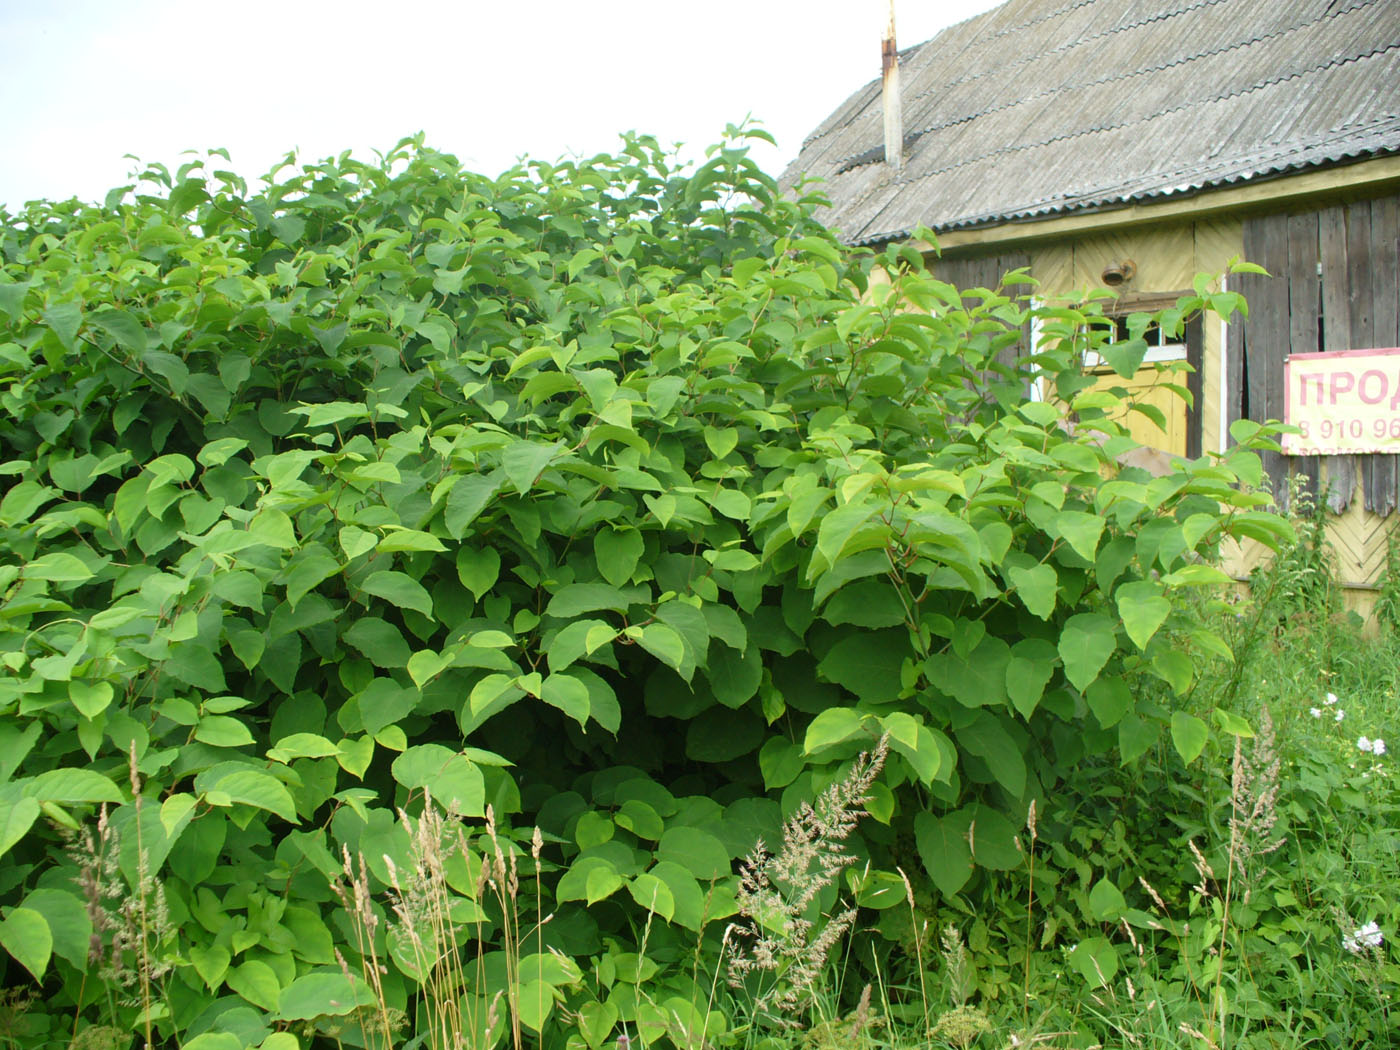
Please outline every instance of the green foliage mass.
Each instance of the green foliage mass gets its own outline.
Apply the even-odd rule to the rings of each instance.
[[[1225,650],[1180,599],[1223,578],[1208,562],[1222,539],[1286,534],[1252,492],[1263,434],[1160,478],[1117,468],[1119,397],[1086,388],[1081,355],[1095,345],[1127,376],[1146,350],[1140,337],[1106,346],[1101,303],[1051,307],[983,288],[965,295],[929,275],[915,252],[850,253],[729,142],[690,172],[639,137],[617,155],[480,176],[411,140],[372,165],[346,157],[275,171],[259,188],[193,160],[174,174],[157,165],[101,206],[39,204],[0,223],[0,898],[11,977],[28,969],[57,1013],[180,1038],[259,1040],[304,1025],[341,1036],[358,998],[336,959],[384,961],[383,999],[410,1014],[431,971],[381,905],[370,941],[358,940],[334,889],[349,862],[372,895],[400,902],[426,806],[463,819],[464,848],[444,876],[483,961],[463,990],[483,1007],[506,986],[527,1029],[594,1047],[624,1027],[657,1039],[706,1002],[738,886],[734,864],[885,734],[891,751],[842,888],[898,944],[905,871],[925,899],[965,908],[988,878],[1018,865],[1024,815],[1083,771],[1132,762],[1167,739],[1188,762],[1208,743],[1208,721],[1184,710],[1200,654]],[[520,898],[525,930],[482,888],[500,848]],[[1238,305],[1201,287],[1162,320]],[[1032,368],[1054,385],[1056,400],[1025,400]],[[1041,821],[1040,842],[1068,842],[1067,828]],[[722,1040],[726,1019],[702,1013],[698,1023]]]

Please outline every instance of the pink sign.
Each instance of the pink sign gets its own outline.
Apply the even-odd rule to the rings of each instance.
[[[1285,422],[1299,428],[1299,433],[1283,434],[1281,443],[1284,454],[1297,456],[1366,453],[1400,454],[1400,347],[1298,354],[1288,356],[1284,364],[1285,400]]]

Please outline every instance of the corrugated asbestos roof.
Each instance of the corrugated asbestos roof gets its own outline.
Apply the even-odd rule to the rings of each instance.
[[[810,136],[782,180],[789,187],[802,172],[821,177],[833,206],[820,216],[855,244],[905,237],[920,223],[937,231],[1024,220],[1166,196],[1400,151],[1400,0],[1011,0],[996,9],[948,28],[930,41],[900,53],[906,159],[897,180],[884,162],[880,80],[857,91]]]

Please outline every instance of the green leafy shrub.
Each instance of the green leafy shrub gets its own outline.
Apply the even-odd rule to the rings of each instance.
[[[900,942],[908,871],[929,908],[963,908],[1023,862],[1018,831],[1027,809],[1169,742],[1189,763],[1229,713],[1183,709],[1202,655],[1228,652],[1181,597],[1223,579],[1208,562],[1222,538],[1287,535],[1253,490],[1268,429],[1242,423],[1233,450],[1159,478],[1117,469],[1119,397],[1088,389],[1080,364],[1090,346],[1130,376],[1147,348],[1140,337],[1108,344],[1101,304],[1037,305],[996,288],[963,293],[930,277],[915,252],[849,253],[729,141],[692,173],[641,137],[614,157],[522,167],[491,180],[407,139],[375,165],[344,157],[276,171],[257,189],[196,159],[172,173],[157,164],[102,205],[40,204],[0,224],[0,645],[8,674],[0,681],[0,945],[41,987],[58,1031],[122,1030],[206,1049],[324,1037],[377,1047],[408,1031],[597,1047],[616,1034],[689,1046],[731,1039],[714,991],[724,930],[740,909],[737,863],[886,735],[890,754],[847,847],[858,862],[809,902],[815,915],[846,899],[878,914],[887,953]],[[427,931],[403,915],[426,828],[449,828]],[[1046,878],[1073,867],[1074,826],[1045,816],[1039,830]],[[1200,287],[1159,322],[1241,304]],[[1026,400],[1033,373],[1055,399]]]

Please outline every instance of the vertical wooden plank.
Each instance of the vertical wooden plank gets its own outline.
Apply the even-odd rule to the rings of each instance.
[[[974,278],[973,286],[987,288],[995,291],[1000,279],[1000,274],[998,269],[996,256],[983,256],[975,261],[973,268]]]
[[[1287,274],[1287,220],[1283,215],[1267,215],[1250,219],[1245,225],[1246,259],[1264,266],[1274,277],[1257,279],[1250,297],[1250,316],[1245,335],[1248,407],[1250,418],[1259,421],[1282,419],[1283,412],[1282,363],[1289,339]],[[1262,452],[1262,464],[1270,479],[1275,501],[1281,507],[1285,501],[1287,471],[1284,457],[1276,452]]]
[[[943,256],[935,258],[932,264],[932,269],[936,278],[960,288],[962,287],[960,261]]]
[[[1370,275],[1372,339],[1374,346],[1385,347],[1400,345],[1400,261],[1397,257],[1397,244],[1400,240],[1400,212],[1397,208],[1397,196],[1392,196],[1371,201],[1371,256]],[[1368,507],[1385,517],[1397,507],[1397,463],[1400,457],[1375,455],[1371,457],[1371,479],[1374,496]]]
[[[1250,365],[1261,358],[1266,363],[1267,373],[1263,389],[1263,419],[1282,420],[1285,414],[1285,392],[1283,384],[1283,364],[1289,345],[1288,290],[1285,275],[1287,271],[1287,218],[1281,214],[1270,219],[1264,231],[1264,258],[1271,260],[1266,265],[1275,276],[1269,283],[1265,311],[1267,322],[1267,342],[1262,346],[1256,343]],[[1266,453],[1264,465],[1274,482],[1275,501],[1280,506],[1286,505],[1288,462],[1280,453]]]
[[[1400,195],[1372,201],[1372,249],[1374,260],[1372,271],[1373,307],[1373,336],[1378,347],[1392,347],[1400,344],[1400,243]]]
[[[1375,347],[1372,320],[1372,295],[1370,270],[1373,264],[1371,240],[1371,201],[1358,201],[1347,204],[1344,209],[1347,241],[1347,285],[1348,311],[1351,345],[1353,349]],[[1384,501],[1385,476],[1383,470],[1378,477],[1377,457],[1373,455],[1358,456],[1358,465],[1362,475],[1365,510],[1375,511]]]
[[[1345,206],[1347,241],[1348,297],[1349,321],[1352,349],[1374,347],[1371,308],[1372,304],[1370,270],[1373,264],[1371,244],[1371,201],[1356,201]]]
[[[1236,443],[1229,436],[1231,425],[1243,417],[1244,388],[1246,381],[1244,332],[1246,322],[1237,313],[1227,325],[1224,351],[1226,355],[1225,386],[1219,395],[1226,399],[1225,424],[1226,431],[1224,438],[1227,449]],[[1230,289],[1240,291],[1248,299],[1252,291],[1250,275],[1238,275],[1230,279]]]
[[[996,258],[994,267],[996,274],[994,280],[999,284],[1009,271],[1030,266],[1030,258],[1028,253],[1022,252],[1005,253]],[[1029,353],[1029,325],[1024,325],[1018,343],[1007,348],[998,355],[998,360],[1009,366],[1014,366],[1017,360]],[[1019,296],[1027,294],[1030,289],[1029,285],[1016,284],[1007,286],[1003,290],[1006,295],[1014,300]]]
[[[1289,216],[1286,221],[1288,252],[1287,280],[1288,284],[1288,354],[1315,353],[1318,349],[1318,327],[1320,304],[1317,269],[1319,260],[1319,225],[1317,211],[1311,211]],[[1306,479],[1306,490],[1314,496],[1318,493],[1319,456],[1291,457],[1290,470]]]
[[[1322,209],[1319,213],[1319,253],[1322,270],[1321,278],[1322,350],[1329,351],[1352,349],[1348,285],[1347,250],[1345,212],[1339,204]],[[1339,515],[1350,505],[1355,490],[1358,462],[1354,456],[1327,457],[1328,507]]]

